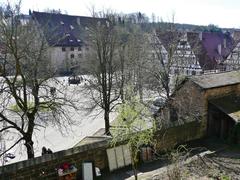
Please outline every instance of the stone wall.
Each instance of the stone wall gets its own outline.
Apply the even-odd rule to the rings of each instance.
[[[170,100],[166,106],[162,109],[161,114],[157,120],[160,125],[163,124],[163,126],[169,127],[174,126],[180,126],[186,123],[195,122],[199,125],[199,127],[200,131],[196,131],[200,134],[196,135],[199,137],[203,137],[206,135],[207,123],[207,110],[205,105],[204,92],[202,89],[191,81],[186,81],[182,87],[172,95]]]
[[[205,93],[205,99],[207,100],[215,98],[217,98],[225,96],[232,94],[235,94],[240,95],[240,84],[236,84],[234,85],[224,86],[222,87],[207,89]]]
[[[189,122],[196,121],[200,123],[199,130],[199,136],[203,137],[207,135],[208,117],[208,100],[221,97],[231,94],[235,94],[240,95],[240,84],[236,84],[225,86],[212,88],[208,89],[204,89],[199,86],[192,81],[188,80],[182,86],[179,90],[175,92],[168,103],[168,105],[162,109],[160,117],[157,122],[167,121],[162,124],[173,124],[174,126],[183,124]],[[173,116],[174,112],[177,115]]]
[[[96,166],[103,170],[108,168],[106,149],[109,145],[109,138],[105,138],[101,141],[95,142],[66,150],[57,152],[56,153],[43,155],[43,156],[28,160],[19,162],[14,164],[7,165],[0,168],[0,179],[7,179],[11,180],[18,179],[16,180],[45,179],[52,180],[58,177],[56,169],[65,162],[67,162],[76,166],[78,170],[81,170],[81,164],[85,161],[93,161]]]
[[[95,140],[89,144],[84,141],[84,144],[70,149],[46,155],[32,159],[8,165],[4,167],[0,167],[0,179],[13,180],[29,180],[42,179],[53,180],[58,178],[56,167],[57,169],[62,163],[67,162],[76,166],[80,173],[82,167],[81,166],[84,161],[94,161],[95,166],[99,167],[101,171],[108,171],[108,160],[106,152],[106,149],[109,148],[109,144],[110,138],[104,138],[100,141],[96,142]],[[155,138],[157,143],[156,145],[157,151],[163,151],[171,148],[178,144],[197,139],[201,138],[201,123],[195,121],[193,122],[187,123],[180,126],[172,127],[167,128],[169,129],[162,129],[156,133]]]
[[[159,151],[165,151],[170,149],[176,146],[177,145],[202,138],[203,133],[205,129],[201,129],[204,128],[201,123],[201,122],[194,121],[192,122],[186,123],[182,125],[178,126],[171,127],[166,129],[163,129],[157,132],[156,137],[156,150]]]

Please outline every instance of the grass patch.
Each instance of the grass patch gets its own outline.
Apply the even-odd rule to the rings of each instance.
[[[54,106],[51,102],[51,104],[49,103],[45,103],[47,104],[43,104],[39,107],[39,111],[42,112],[49,112],[52,108],[52,106]],[[20,107],[16,104],[12,105],[8,108],[11,110],[16,112],[20,112],[22,111]],[[28,105],[28,109],[30,110],[34,108],[34,104],[33,102],[29,102]]]

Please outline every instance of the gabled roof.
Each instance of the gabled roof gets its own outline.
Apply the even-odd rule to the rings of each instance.
[[[236,43],[235,43],[236,45],[239,41],[240,43],[240,31],[238,30],[234,30],[232,34],[232,36],[234,40]]]
[[[177,45],[180,40],[184,34],[184,33],[176,31],[164,31],[158,30],[160,31],[156,31],[157,36],[166,50],[169,51],[170,47],[170,46],[175,45]]]
[[[233,40],[229,33],[215,32],[203,32],[202,35],[202,43],[204,48],[206,49],[207,55],[210,59],[217,60],[223,60],[227,58],[227,57],[230,53],[233,47]],[[218,51],[218,47],[220,44],[221,48],[220,52]]]
[[[203,70],[215,69],[219,63],[223,62],[228,56],[231,52],[233,48],[234,44],[234,41],[230,34],[231,33],[213,32],[201,32],[203,33],[189,32],[185,33],[176,31],[164,31],[158,30],[160,31],[156,31],[158,37],[161,42],[167,51],[169,52],[169,46],[177,43],[183,38],[186,33],[187,37],[187,40],[190,45],[192,50],[196,56],[198,61],[200,65]]]
[[[206,32],[198,33],[188,32],[187,34],[189,43],[193,48],[193,50],[195,54],[198,58],[200,65],[204,70],[215,69],[219,63],[223,62],[228,56],[231,52],[233,48],[234,42],[233,38],[230,35],[230,33],[214,32]]]
[[[204,89],[208,89],[213,88],[225,86],[236,84],[239,84],[240,82],[240,71],[233,71],[229,72],[219,73],[210,74],[206,74],[198,76],[194,76],[190,77],[191,82],[192,81],[199,86]]]
[[[74,16],[62,14],[39,12],[33,11],[32,14],[33,19],[37,21],[40,26],[43,30],[47,40],[50,46],[80,46],[82,45],[84,40],[85,40],[85,34],[86,28],[90,27],[93,24],[95,24],[99,22],[106,21],[106,19],[102,18],[97,18],[81,16]]]

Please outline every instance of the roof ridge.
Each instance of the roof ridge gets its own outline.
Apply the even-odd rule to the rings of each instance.
[[[33,15],[35,13],[43,14],[47,14],[55,16],[65,16],[78,18],[77,17],[83,18],[87,18],[100,19],[108,19],[106,18],[94,17],[88,16],[84,16],[72,15],[57,13],[43,12],[37,11],[32,11]]]

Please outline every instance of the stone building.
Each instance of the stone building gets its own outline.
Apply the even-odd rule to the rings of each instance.
[[[89,50],[89,45],[87,42],[87,33],[88,29],[100,22],[105,23],[107,19],[101,18],[97,18],[81,16],[74,16],[63,14],[52,13],[40,12],[33,11],[31,14],[32,19],[36,22],[36,25],[39,30],[43,32],[49,46],[48,52],[50,53],[51,62],[60,74],[67,74],[71,73],[76,70],[80,71],[80,73],[84,73],[84,67],[86,63],[86,54]]]
[[[206,74],[198,76],[193,76],[186,79],[172,95],[170,100],[166,104],[160,111],[158,122],[162,125],[169,126],[176,126],[184,124],[190,122],[196,122],[200,124],[198,131],[198,136],[195,138],[200,138],[208,135],[212,135],[223,138],[228,137],[234,125],[240,122],[240,71],[231,71],[233,72],[228,72],[212,74]]]

